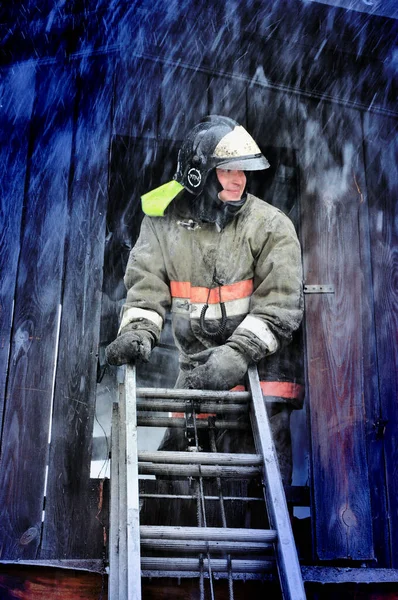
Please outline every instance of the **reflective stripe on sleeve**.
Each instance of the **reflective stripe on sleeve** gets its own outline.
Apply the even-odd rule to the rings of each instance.
[[[142,319],[146,319],[152,322],[161,330],[163,325],[163,320],[161,316],[156,312],[151,310],[133,307],[131,307],[124,312],[118,333],[127,325],[131,323],[136,320]]]
[[[248,314],[242,322],[238,327],[237,330],[242,329],[249,331],[259,338],[266,346],[270,354],[275,353],[279,346],[279,343],[277,339],[271,331],[265,322],[258,318]]]
[[[289,399],[294,399],[303,400],[304,396],[304,387],[303,385],[291,382],[265,381],[261,381],[260,385],[264,396],[275,396],[284,398]]]

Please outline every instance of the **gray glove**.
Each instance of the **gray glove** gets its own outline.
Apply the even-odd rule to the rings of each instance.
[[[154,344],[153,335],[149,332],[145,330],[139,330],[129,330],[119,335],[105,350],[106,359],[109,364],[119,366],[128,363],[133,363],[137,360],[148,362]]]
[[[190,389],[229,390],[241,382],[247,372],[250,361],[250,358],[226,344],[214,349],[209,353],[205,351],[206,360],[185,376],[184,387]],[[189,357],[192,359],[200,360],[200,352],[199,354]]]

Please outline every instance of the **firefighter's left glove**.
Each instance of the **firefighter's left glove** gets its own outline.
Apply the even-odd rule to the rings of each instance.
[[[208,355],[207,360],[193,369],[190,373],[185,376],[184,384],[184,388],[195,389],[228,390],[241,383],[248,369],[250,362],[250,358],[227,344],[214,348]],[[190,358],[201,360],[200,353]]]
[[[122,330],[120,334],[112,343],[108,345],[105,351],[106,360],[111,365],[119,366],[123,364],[132,363],[139,361],[148,362],[154,345],[154,338],[151,332],[142,329],[126,330]]]

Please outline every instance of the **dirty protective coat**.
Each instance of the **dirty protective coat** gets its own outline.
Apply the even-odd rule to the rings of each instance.
[[[185,193],[171,204],[165,216],[160,218],[144,217],[139,238],[130,255],[124,280],[127,290],[127,298],[123,310],[120,331],[127,326],[142,329],[147,328],[159,338],[167,309],[172,310],[173,328],[176,344],[180,351],[181,371],[177,386],[184,387],[184,378],[193,368],[206,362],[215,347],[227,344],[247,357],[248,361],[257,363],[264,392],[280,402],[281,419],[283,424],[281,436],[284,437],[290,414],[286,418],[286,404],[299,409],[302,402],[302,394],[300,360],[288,344],[300,324],[303,310],[301,256],[300,247],[294,227],[288,217],[278,209],[250,194],[241,208],[220,232],[216,224],[202,221],[196,217],[192,196]],[[224,303],[227,318],[224,329],[216,335],[221,323],[221,303]],[[204,304],[208,304],[204,321],[207,334],[201,328],[200,317]],[[278,431],[274,427],[274,438],[279,436]]]
[[[139,238],[130,255],[124,280],[127,290],[127,299],[123,309],[121,329],[132,322],[145,326],[142,320],[146,319],[157,325],[160,333],[167,309],[171,308],[173,315],[173,327],[177,346],[181,351],[183,363],[198,352],[218,346],[232,337],[235,346],[248,354],[256,362],[265,355],[275,352],[280,345],[291,340],[292,333],[298,328],[302,317],[302,280],[300,246],[292,223],[280,210],[249,194],[247,201],[220,233],[213,224],[192,219],[192,207],[186,197],[176,201],[164,218],[144,217]],[[224,302],[228,319],[225,331],[216,340],[202,331],[199,324],[200,311],[206,302],[210,304],[206,314],[206,329],[215,332],[219,327],[221,316],[220,302]]]

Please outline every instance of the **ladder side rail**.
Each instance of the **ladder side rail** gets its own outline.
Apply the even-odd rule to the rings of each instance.
[[[264,462],[265,495],[271,527],[277,531],[278,538],[275,547],[279,576],[284,600],[305,600],[306,598],[300,565],[299,563],[281,476],[277,456],[272,437],[270,424],[256,366],[250,366],[248,372],[249,385],[252,396],[251,418],[254,437],[257,451],[263,456]]]
[[[119,446],[119,410],[118,403],[115,402],[112,411],[111,444],[110,499],[110,525],[109,556],[109,600],[119,600],[119,533],[120,529],[119,510],[119,455],[120,451]]]
[[[125,376],[125,421],[126,443],[126,473],[127,495],[127,586],[128,592],[127,596],[128,600],[141,600],[141,567],[139,517],[139,491],[138,468],[138,443],[137,420],[136,397],[136,373],[135,366],[127,364]]]
[[[119,487],[119,507],[118,511],[119,521],[118,527],[119,539],[119,548],[118,575],[119,581],[118,585],[119,593],[118,600],[127,599],[127,571],[128,567],[127,544],[127,530],[126,526],[127,520],[127,477],[126,454],[126,418],[125,395],[125,383],[119,384],[119,420],[118,424],[119,434],[119,453],[118,457]],[[122,368],[123,373],[126,371]]]

